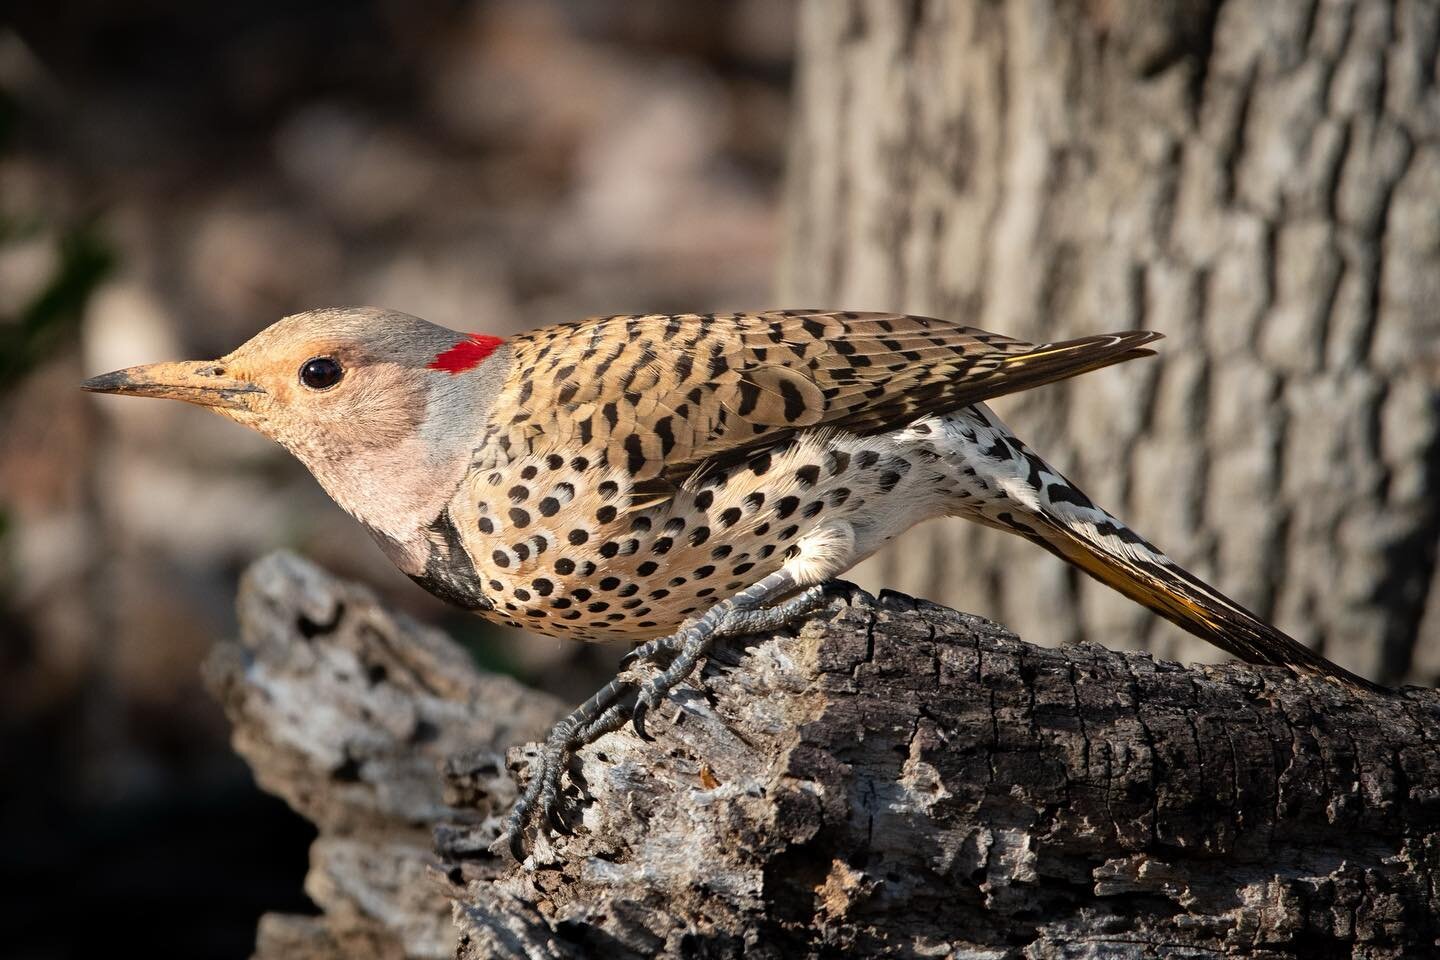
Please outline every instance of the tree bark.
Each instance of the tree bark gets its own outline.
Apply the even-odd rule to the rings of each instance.
[[[927,603],[847,589],[795,633],[730,642],[651,721],[652,743],[622,729],[583,751],[576,771],[585,785],[570,835],[540,841],[523,867],[490,850],[514,791],[499,754],[505,743],[536,736],[558,711],[555,701],[478,671],[442,636],[384,612],[367,593],[284,553],[257,563],[241,587],[241,641],[217,651],[209,671],[258,779],[320,827],[307,886],[324,916],[263,918],[257,957],[434,956],[486,957],[879,955],[981,957],[1404,957],[1440,949],[1440,694],[1412,689],[1388,698],[1240,664],[1195,670],[1090,645],[1051,650],[1028,645],[994,623]]]
[[[1179,560],[1308,644],[1362,675],[1434,683],[1440,668],[1440,278],[1440,5],[1426,0],[1043,0],[1003,3],[956,0],[803,0],[781,298],[784,303],[928,313],[1039,341],[1135,327],[1165,332],[1161,355],[1000,404],[1022,437]],[[991,615],[1036,641],[1122,640],[1189,660],[1215,653],[1028,545],[951,521],[878,557],[857,576]]]
[[[517,794],[504,765],[504,750],[513,743],[542,736],[561,713],[561,704],[510,679],[476,671],[469,656],[445,635],[383,608],[368,589],[338,580],[291,553],[275,553],[251,566],[242,580],[238,602],[241,638],[217,647],[206,663],[206,679],[234,728],[232,744],[250,765],[261,788],[280,797],[319,828],[304,889],[323,913],[317,917],[268,915],[260,920],[257,960],[340,960],[344,958],[442,958],[454,955],[456,939],[444,879],[436,870],[433,833],[439,824],[485,824],[505,815]],[[447,796],[439,771],[444,763],[461,763],[473,781],[461,806]],[[505,865],[497,863],[472,869],[476,876],[497,876]]]

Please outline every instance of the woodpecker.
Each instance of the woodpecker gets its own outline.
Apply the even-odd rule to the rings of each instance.
[[[1362,686],[1370,685],[1290,638],[1189,573],[1097,504],[1009,431],[984,401],[1154,353],[1155,332],[1131,331],[1038,345],[929,317],[804,309],[756,313],[606,316],[545,328],[510,338],[457,332],[405,314],[373,308],[331,308],[285,317],[218,361],[149,363],[86,380],[86,391],[177,399],[208,407],[277,441],[303,462],[331,497],[366,528],[393,562],[427,591],[494,621],[559,638],[637,641],[623,673],[554,728],[506,829],[517,859],[535,817],[566,830],[561,780],[573,751],[629,721],[645,737],[644,718],[696,665],[715,638],[779,627],[819,603],[821,587],[923,519],[954,515],[1020,535],[1235,657]]]

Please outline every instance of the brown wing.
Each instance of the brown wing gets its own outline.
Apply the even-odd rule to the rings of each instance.
[[[615,316],[543,329],[511,340],[513,364],[495,409],[509,414],[491,425],[483,449],[579,452],[629,470],[636,480],[678,483],[710,459],[735,457],[774,443],[800,429],[828,426],[864,434],[897,428],[925,414],[943,412],[1151,353],[1140,347],[1161,335],[1140,330],[1039,346],[937,319],[893,314],[795,310],[756,314]]]

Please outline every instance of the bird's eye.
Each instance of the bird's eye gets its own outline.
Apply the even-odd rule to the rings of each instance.
[[[299,378],[306,387],[316,390],[325,390],[335,385],[341,378],[343,371],[341,366],[335,359],[328,357],[315,357],[305,362],[300,369]]]

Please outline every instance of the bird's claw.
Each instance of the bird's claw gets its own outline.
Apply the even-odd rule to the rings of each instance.
[[[513,859],[518,863],[523,863],[526,857],[525,840],[525,831],[520,828],[507,826],[508,836],[508,848]]]
[[[631,720],[632,727],[636,735],[646,742],[654,742],[654,737],[648,733],[645,727],[645,719],[650,706],[643,700],[639,700],[633,709]]]
[[[565,818],[567,810],[563,798],[558,798],[555,803],[547,806],[544,812],[546,821],[554,832],[567,836],[574,836],[574,831]]]
[[[503,837],[516,861],[524,861],[528,828],[535,818],[558,834],[573,835],[574,830],[566,820],[569,805],[561,789],[562,778],[577,750],[629,722],[640,739],[654,741],[645,726],[647,715],[690,675],[716,638],[778,627],[813,608],[821,598],[820,587],[813,587],[775,608],[760,606],[787,584],[759,585],[717,606],[671,635],[645,642],[621,659],[621,674],[554,727],[532,764],[532,779],[508,816]],[[648,679],[636,675],[641,663],[652,663],[655,671]]]

